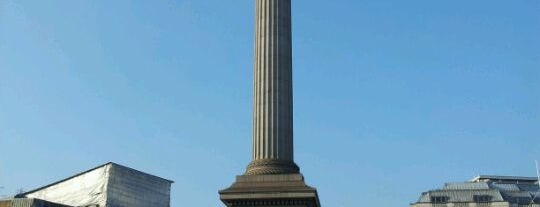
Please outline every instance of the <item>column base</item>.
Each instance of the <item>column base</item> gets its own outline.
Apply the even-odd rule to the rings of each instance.
[[[305,184],[304,179],[302,174],[298,173],[296,174],[255,175],[245,175],[237,176],[236,181],[229,188],[219,191],[220,198],[227,207],[236,207],[240,206],[247,207],[257,207],[261,206],[270,207],[320,207],[317,191],[316,189]]]
[[[246,175],[258,175],[279,174],[295,174],[300,172],[299,168],[293,161],[285,160],[263,159],[259,160],[255,160],[251,162],[248,166],[246,170]]]

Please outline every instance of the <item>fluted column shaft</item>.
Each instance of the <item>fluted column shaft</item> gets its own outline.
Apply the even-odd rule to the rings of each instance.
[[[293,118],[292,71],[292,42],[291,19],[291,0],[256,0],[256,12],[254,82],[253,135],[253,161],[248,167],[247,174],[273,174],[298,172],[298,167],[294,164],[293,155]]]

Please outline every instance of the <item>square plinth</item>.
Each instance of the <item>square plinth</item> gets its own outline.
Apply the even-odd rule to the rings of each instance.
[[[305,184],[302,174],[278,174],[276,175],[245,175],[237,176],[235,183],[229,188],[219,191],[220,199],[229,207],[235,207],[239,206],[246,207],[256,207],[260,206],[271,207],[320,207],[317,191],[316,189]]]

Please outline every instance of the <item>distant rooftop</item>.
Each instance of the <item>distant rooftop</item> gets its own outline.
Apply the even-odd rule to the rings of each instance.
[[[475,177],[470,181],[473,182],[484,182],[495,181],[501,183],[501,182],[508,183],[534,183],[538,182],[538,178],[536,177],[532,177],[512,176],[507,176],[487,175],[480,175],[476,177]]]
[[[540,207],[540,187],[538,183],[538,179],[534,177],[510,176],[484,175],[480,175],[466,182],[446,183],[442,188],[423,192],[416,203],[410,205],[414,207],[421,207],[430,206],[431,204],[458,203],[463,206],[470,206],[465,203],[492,203],[490,202],[508,203],[504,206],[513,205],[525,205],[529,206],[533,204],[536,207]]]

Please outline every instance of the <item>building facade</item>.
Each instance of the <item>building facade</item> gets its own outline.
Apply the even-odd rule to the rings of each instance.
[[[446,183],[442,188],[423,192],[417,202],[411,204],[411,207],[501,207],[540,207],[540,201],[539,182],[537,178],[531,177],[501,176],[493,176],[483,175],[478,176],[467,182],[453,183]]]

